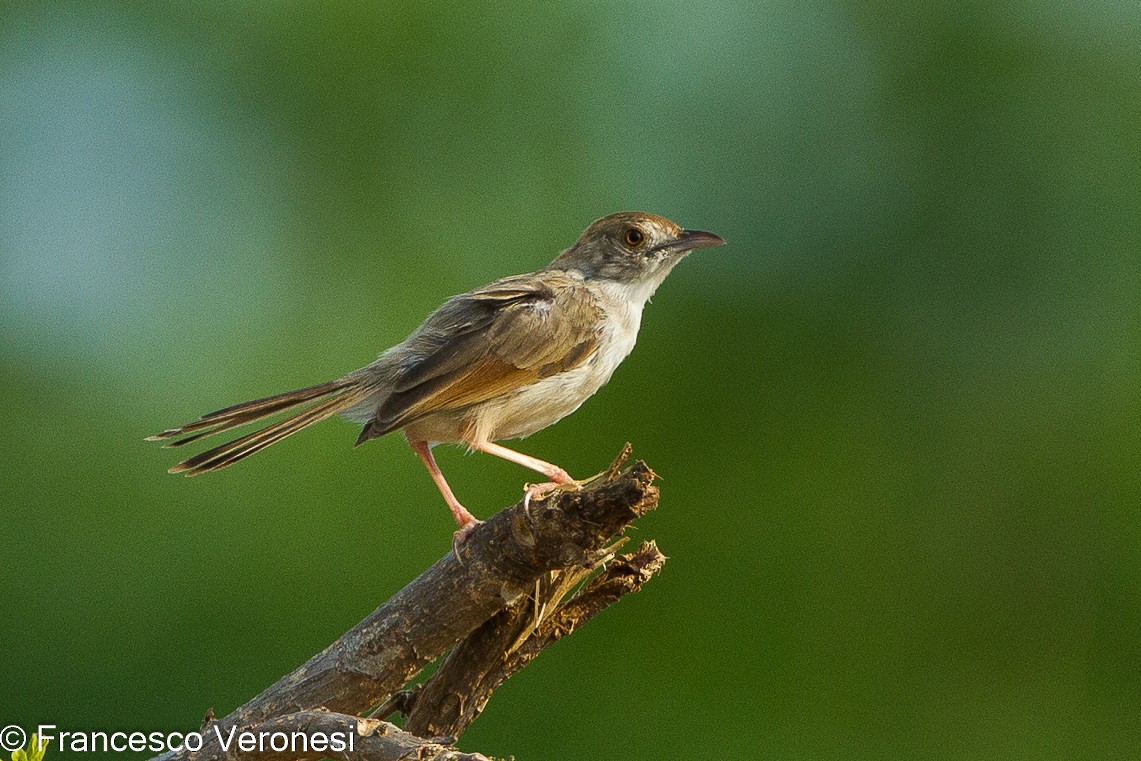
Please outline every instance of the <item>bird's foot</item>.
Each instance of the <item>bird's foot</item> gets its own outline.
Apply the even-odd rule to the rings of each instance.
[[[582,488],[582,483],[569,478],[564,482],[548,482],[536,484],[525,484],[524,489],[523,510],[525,515],[530,519],[529,509],[532,501],[543,501],[553,494],[566,491],[574,491]]]
[[[461,547],[475,527],[483,523],[483,522],[471,516],[471,520],[461,525],[459,529],[454,532],[452,544],[453,553],[462,566],[463,562],[460,552]]]

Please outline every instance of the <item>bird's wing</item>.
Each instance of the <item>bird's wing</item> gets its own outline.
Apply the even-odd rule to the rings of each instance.
[[[591,355],[598,344],[601,313],[582,282],[557,271],[507,278],[451,299],[426,320],[406,342],[412,360],[400,368],[391,392],[360,436],[362,440],[396,430],[423,416],[485,401],[577,366]]]

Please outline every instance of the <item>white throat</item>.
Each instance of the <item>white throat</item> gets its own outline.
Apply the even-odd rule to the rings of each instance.
[[[595,281],[600,288],[612,299],[625,302],[638,311],[639,315],[644,306],[651,298],[672,269],[673,263],[662,267],[650,277],[634,283],[624,283],[613,281]]]
[[[632,284],[607,281],[593,283],[601,293],[606,302],[607,326],[604,354],[608,355],[604,363],[611,366],[610,371],[625,358],[634,347],[640,327],[641,319],[644,305],[653,294],[657,283],[642,283]]]

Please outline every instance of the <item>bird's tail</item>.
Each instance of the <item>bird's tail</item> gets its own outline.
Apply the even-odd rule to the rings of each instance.
[[[165,447],[178,447],[207,436],[247,424],[312,401],[317,403],[293,415],[247,435],[196,455],[170,468],[168,472],[190,476],[223,468],[241,460],[313,424],[345,411],[365,400],[373,389],[360,378],[351,375],[341,379],[232,406],[210,413],[191,423],[148,437],[147,441],[168,441]]]

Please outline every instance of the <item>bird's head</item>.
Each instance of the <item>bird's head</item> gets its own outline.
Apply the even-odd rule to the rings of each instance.
[[[668,219],[644,212],[619,212],[597,220],[586,229],[572,246],[564,251],[552,263],[550,267],[578,271],[587,279],[612,282],[629,287],[632,291],[648,298],[676,264],[691,251],[700,248],[723,245],[726,241],[711,232],[683,229]]]

